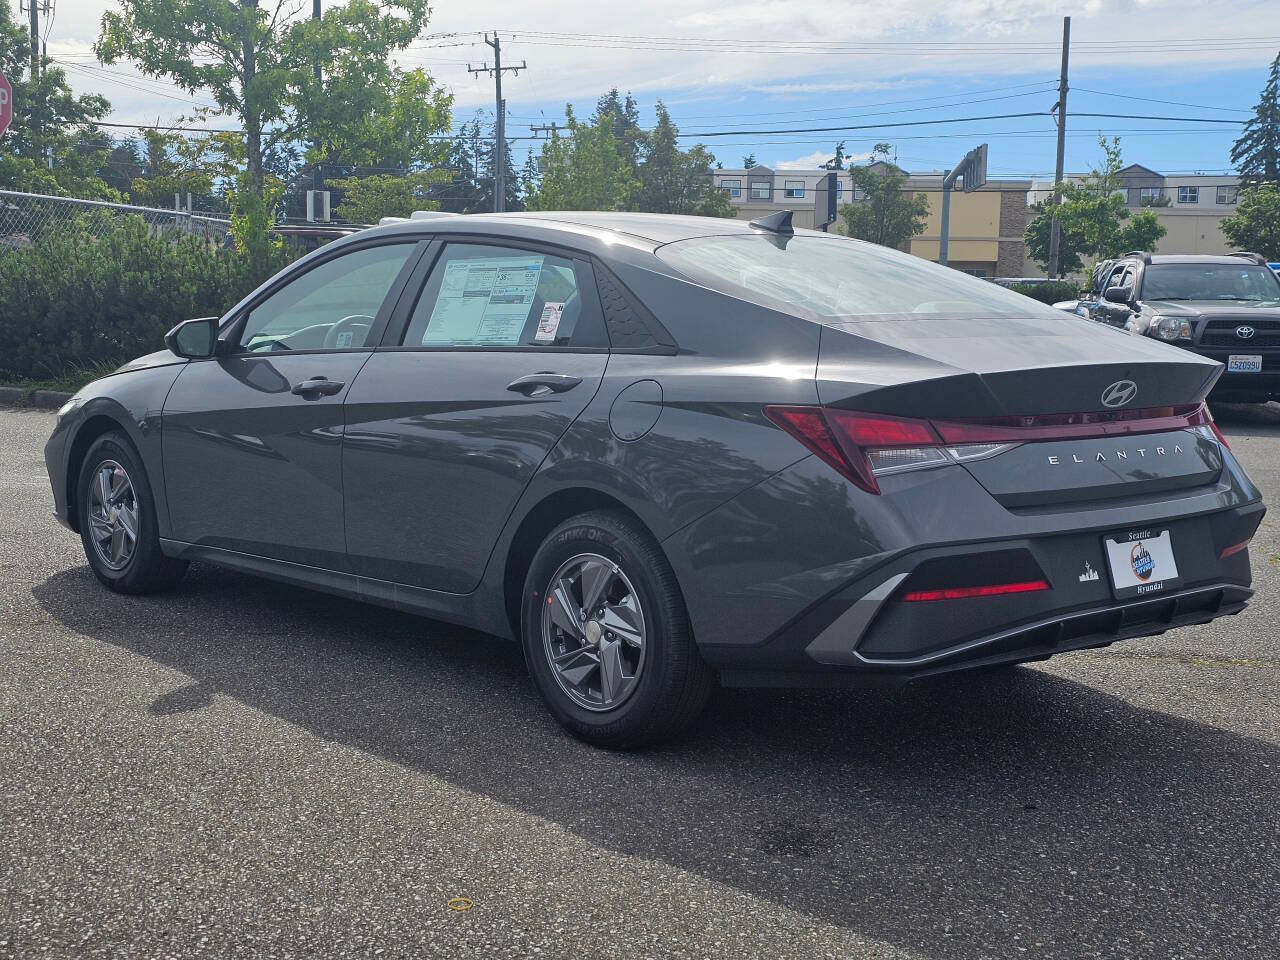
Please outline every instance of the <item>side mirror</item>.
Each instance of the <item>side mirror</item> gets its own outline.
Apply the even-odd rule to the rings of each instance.
[[[164,341],[166,347],[176,355],[188,359],[206,359],[212,357],[216,348],[219,317],[205,317],[188,320],[178,324],[165,334]]]
[[[1127,305],[1132,302],[1134,291],[1133,287],[1129,285],[1108,288],[1103,294],[1103,299],[1108,302],[1118,304]]]

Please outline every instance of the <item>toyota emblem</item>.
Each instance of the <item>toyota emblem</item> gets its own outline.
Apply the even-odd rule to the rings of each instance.
[[[1255,335],[1255,328],[1248,325],[1241,325],[1236,328],[1235,333],[1238,338],[1245,340],[1252,339]]]
[[[1106,408],[1115,408],[1123,406],[1130,402],[1137,394],[1137,384],[1131,380],[1121,380],[1110,385],[1102,392],[1101,401]]]

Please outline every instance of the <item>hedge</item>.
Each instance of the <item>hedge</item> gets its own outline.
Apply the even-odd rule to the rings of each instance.
[[[0,380],[25,380],[55,376],[69,368],[92,368],[123,361],[162,348],[162,335],[178,321],[198,316],[221,315],[266,277],[254,275],[245,258],[229,247],[221,247],[200,237],[153,231],[141,218],[131,216],[83,221],[40,237],[33,245],[0,252]],[[272,247],[271,273],[288,263],[298,253],[293,248]]]
[[[1051,304],[1061,301],[1076,299],[1080,296],[1080,287],[1076,284],[1068,281],[1058,280],[1046,280],[1041,282],[1012,285],[1011,289],[1041,302]]]

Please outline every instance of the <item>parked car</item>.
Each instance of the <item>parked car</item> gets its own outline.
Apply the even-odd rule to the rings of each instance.
[[[1280,397],[1280,280],[1260,255],[1244,253],[1219,256],[1158,255],[1135,253],[1115,261],[1106,268],[1101,297],[1091,310],[1093,318],[1136,334],[1168,342],[1225,365],[1226,371],[1213,390],[1213,399],[1260,403]]]
[[[754,221],[576,212],[476,216],[399,222],[332,241],[289,267],[220,318],[191,319],[171,329],[165,347],[84,388],[61,411],[45,452],[58,518],[80,534],[90,567],[107,589],[134,594],[174,586],[194,559],[470,626],[521,642],[534,683],[559,723],[593,744],[624,748],[667,738],[693,723],[714,685],[879,684],[1048,657],[1240,612],[1252,594],[1247,546],[1265,511],[1258,491],[1229,450],[1203,402],[1221,365],[1155,341],[1097,329],[1003,288],[884,247],[792,227],[786,213]]]

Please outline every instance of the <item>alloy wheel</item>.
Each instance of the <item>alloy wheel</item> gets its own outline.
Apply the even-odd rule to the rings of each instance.
[[[551,671],[562,691],[578,706],[598,712],[616,709],[634,692],[645,664],[646,644],[646,623],[640,600],[630,580],[616,563],[598,554],[579,554],[565,561],[551,578],[542,612],[543,645]]]
[[[136,550],[139,530],[139,513],[136,494],[132,482],[124,468],[115,460],[104,460],[99,464],[90,484],[88,519],[91,540],[101,564],[114,571],[123,570],[128,565]]]

